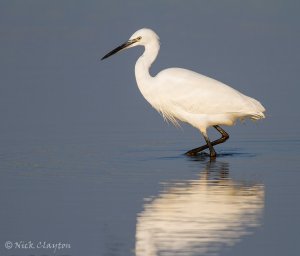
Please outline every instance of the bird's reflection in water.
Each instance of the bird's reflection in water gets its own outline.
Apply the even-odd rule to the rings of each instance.
[[[227,163],[214,162],[208,163],[206,168],[202,171],[198,180],[191,180],[183,182],[170,184],[159,196],[145,203],[144,209],[138,216],[136,230],[136,246],[135,251],[137,256],[180,255],[217,255],[220,250],[225,246],[232,246],[236,243],[245,235],[249,234],[253,231],[253,227],[259,227],[264,206],[264,186],[261,184],[250,184],[246,182],[235,181],[229,178],[229,167]]]

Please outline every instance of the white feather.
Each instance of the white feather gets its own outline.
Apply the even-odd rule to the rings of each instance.
[[[155,60],[159,50],[159,42],[158,37],[152,30],[146,29],[142,29],[133,34],[132,39],[140,36],[142,39],[134,45],[143,45],[145,49],[144,53],[138,60],[135,67],[135,73],[138,86],[141,92],[145,98],[157,111],[161,113],[165,120],[168,120],[177,126],[179,121],[186,122],[201,130],[202,132],[206,132],[207,127],[214,125],[232,125],[238,119],[242,120],[248,118],[256,120],[263,118],[265,109],[257,100],[253,99],[230,87],[216,80],[189,70],[180,68],[171,68],[163,70],[154,77],[150,76],[149,69],[154,60]]]

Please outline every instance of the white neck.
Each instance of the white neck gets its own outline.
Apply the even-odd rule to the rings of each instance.
[[[149,86],[148,83],[153,77],[150,75],[149,70],[152,64],[156,58],[158,54],[160,46],[159,47],[159,42],[154,40],[149,43],[145,45],[145,50],[143,54],[137,61],[135,67],[135,73],[136,79],[138,86],[142,93],[145,86]]]

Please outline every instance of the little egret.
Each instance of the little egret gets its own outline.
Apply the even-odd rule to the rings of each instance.
[[[265,108],[256,100],[247,96],[232,88],[216,80],[186,69],[178,68],[169,68],[160,72],[154,77],[150,75],[149,70],[151,66],[158,54],[160,46],[158,35],[151,29],[144,28],[137,31],[130,37],[128,41],[119,46],[104,56],[101,60],[105,59],[114,54],[122,50],[136,46],[144,46],[145,50],[142,56],[140,56],[135,65],[135,74],[138,87],[144,97],[158,112],[162,114],[163,118],[178,126],[178,121],[186,122],[200,130],[206,142],[203,146],[191,150],[185,153],[191,157],[208,148],[210,152],[210,157],[215,159],[216,153],[213,146],[224,142],[230,137],[219,125],[223,125],[232,126],[237,119],[242,120],[248,118],[255,120],[265,118],[264,112]],[[211,142],[208,137],[206,129],[211,126],[213,127],[221,134],[221,138]]]

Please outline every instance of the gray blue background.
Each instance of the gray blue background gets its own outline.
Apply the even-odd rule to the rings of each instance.
[[[300,249],[297,240],[299,236],[299,141],[299,85],[300,3],[292,0],[238,1],[231,0],[217,1],[28,1],[1,0],[0,5],[0,181],[0,247],[1,255],[28,255],[35,252],[5,250],[4,244],[6,240],[63,241],[72,243],[72,249],[63,253],[74,255],[134,255],[136,215],[143,210],[143,198],[159,196],[164,181],[196,179],[208,160],[192,161],[180,155],[185,151],[204,142],[197,131],[185,125],[178,129],[166,124],[142,97],[135,84],[134,63],[143,50],[134,48],[103,61],[99,61],[107,52],[125,41],[137,30],[143,27],[153,28],[161,38],[161,50],[150,72],[154,75],[162,69],[170,67],[184,67],[217,79],[261,101],[267,110],[265,120],[255,123],[247,122],[227,129],[232,139],[215,149],[226,154],[220,159],[228,164],[232,178],[255,181],[264,184],[266,192],[265,211],[261,229],[234,247],[219,251],[219,255],[299,255]]]

